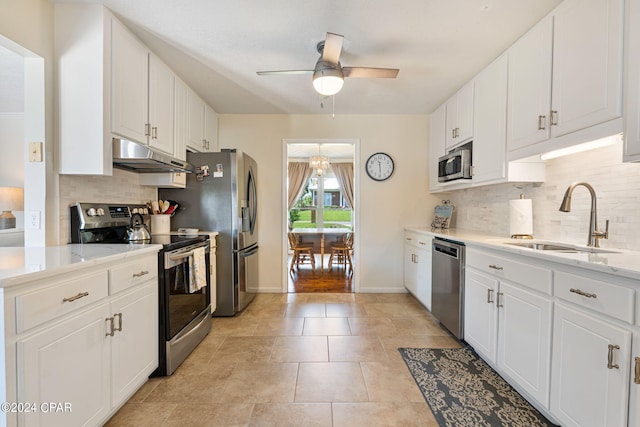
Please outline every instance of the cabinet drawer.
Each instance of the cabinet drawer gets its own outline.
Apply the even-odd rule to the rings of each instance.
[[[16,322],[17,334],[57,317],[71,312],[108,296],[108,274],[106,270],[60,282],[54,285],[16,297]]]
[[[404,237],[405,239],[405,243],[413,246],[426,249],[430,252],[431,250],[432,237],[427,235],[415,232],[409,231],[405,231]]]
[[[158,256],[155,254],[133,260],[122,265],[109,269],[109,294],[112,295],[144,282],[151,279],[157,279],[158,273]]]
[[[468,248],[466,255],[466,265],[476,269],[493,275],[499,278],[509,280],[521,285],[525,286],[548,295],[552,295],[552,273],[550,269],[521,262],[506,258],[499,257],[489,253]]]
[[[610,316],[628,323],[633,324],[634,319],[635,292],[633,289],[560,271],[555,272],[555,296],[606,315]]]

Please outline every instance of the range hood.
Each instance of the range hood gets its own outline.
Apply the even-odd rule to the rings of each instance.
[[[156,173],[185,172],[189,173],[193,172],[194,167],[187,162],[153,150],[145,145],[122,139],[117,138],[113,138],[113,165],[118,168],[141,173]]]

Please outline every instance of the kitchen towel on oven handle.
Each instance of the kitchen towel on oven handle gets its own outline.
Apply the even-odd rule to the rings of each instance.
[[[205,252],[205,248],[201,247],[194,250],[192,255],[189,258],[189,270],[190,288],[189,286],[190,293],[196,292],[206,286],[206,271]]]

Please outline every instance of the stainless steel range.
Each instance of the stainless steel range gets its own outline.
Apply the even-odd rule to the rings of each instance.
[[[145,205],[136,205],[88,203],[77,203],[70,206],[72,243],[98,244],[102,243],[143,244],[155,243],[164,245],[158,255],[159,281],[159,364],[156,375],[171,375],[208,333],[211,327],[210,282],[210,243],[208,235],[185,236],[175,235],[151,235],[149,239],[141,238],[142,234],[130,232],[135,227],[142,227],[149,223],[149,211]],[[138,240],[130,240],[133,236],[137,236]],[[199,263],[201,271],[196,275]]]

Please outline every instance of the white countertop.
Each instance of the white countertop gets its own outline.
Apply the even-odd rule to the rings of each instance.
[[[17,285],[28,281],[45,278],[53,275],[71,272],[79,269],[140,255],[147,253],[157,253],[163,245],[151,244],[70,244],[61,246],[35,247],[0,247],[0,288]]]
[[[506,243],[523,242],[549,242],[541,239],[525,240],[492,235],[488,235],[475,231],[456,229],[444,230],[440,229],[434,230],[426,226],[406,226],[405,230],[462,242],[469,246],[475,245],[491,249],[495,249],[563,264],[592,270],[628,278],[635,280],[640,280],[640,252],[601,247],[600,249],[614,251],[617,253],[568,253],[538,250],[514,246]],[[580,245],[567,244],[576,247],[584,247]]]

